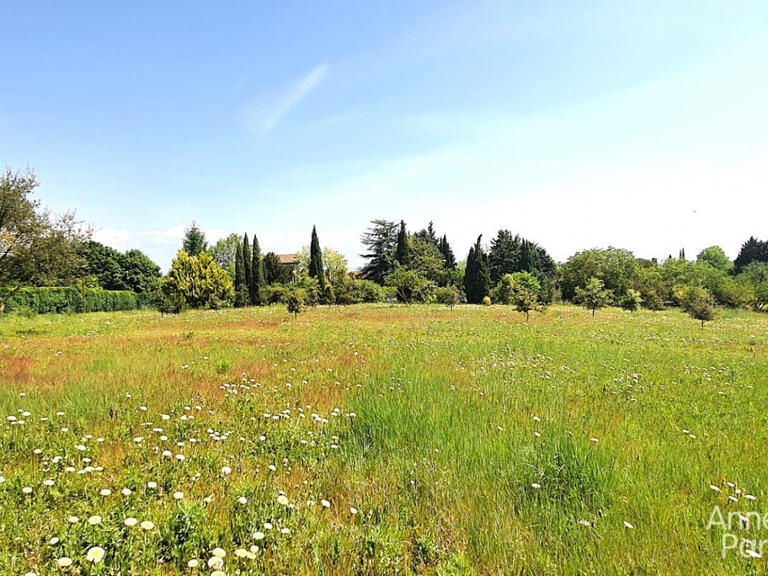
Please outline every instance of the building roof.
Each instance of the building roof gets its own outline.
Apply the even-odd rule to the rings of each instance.
[[[289,253],[285,254],[278,254],[277,256],[281,264],[294,264],[298,263],[298,255],[295,253]]]

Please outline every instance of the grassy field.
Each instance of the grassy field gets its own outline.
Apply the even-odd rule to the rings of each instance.
[[[353,574],[752,574],[766,571],[766,560],[721,553],[723,530],[705,527],[713,509],[768,512],[768,316],[731,311],[704,328],[676,311],[627,313],[611,308],[592,318],[582,308],[554,307],[525,324],[522,315],[504,307],[361,306],[311,309],[295,319],[279,308],[195,312],[164,318],[153,312],[0,318],[0,574]],[[768,538],[754,527],[739,537]]]

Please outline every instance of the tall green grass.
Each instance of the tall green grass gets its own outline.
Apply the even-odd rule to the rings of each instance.
[[[505,307],[357,306],[313,309],[295,319],[279,308],[194,312],[167,318],[148,312],[0,318],[0,522],[0,573],[211,574],[207,563],[218,546],[226,551],[224,573],[389,574],[753,574],[766,570],[764,559],[721,554],[720,532],[705,529],[712,508],[763,511],[768,477],[762,456],[768,437],[764,408],[768,403],[768,316],[731,311],[705,328],[675,311],[627,313],[611,309],[595,316],[573,307],[556,307],[524,324],[523,316]],[[105,559],[95,566],[85,559],[92,545],[105,548]],[[125,524],[126,517],[153,521],[151,531]],[[67,555],[74,567],[60,569],[55,562]],[[101,522],[91,527],[85,519],[99,514]]]

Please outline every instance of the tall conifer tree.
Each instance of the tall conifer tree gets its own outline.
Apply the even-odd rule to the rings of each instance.
[[[537,268],[534,250],[531,242],[523,239],[520,250],[520,265],[521,271],[535,273]]]
[[[243,257],[243,248],[242,243],[238,241],[236,252],[235,265],[235,307],[244,307],[247,303],[247,289],[245,281],[245,277]]]
[[[266,284],[264,272],[264,268],[257,236],[254,234],[252,248],[252,263],[251,268],[252,278],[249,288],[250,300],[253,305],[263,305],[262,290]]]
[[[445,260],[446,268],[452,270],[456,268],[456,262],[454,254],[447,240],[447,236],[443,235],[438,244],[439,249]]]
[[[404,221],[401,220],[399,233],[398,234],[396,252],[396,259],[399,264],[406,267],[410,265],[410,256],[408,248],[407,234]]]
[[[480,303],[484,297],[488,295],[490,287],[490,272],[487,257],[481,245],[482,234],[470,249],[467,260],[464,280],[465,292],[469,303]]]
[[[252,261],[251,252],[249,239],[247,233],[245,233],[243,239],[243,265],[245,284],[247,288],[246,292],[250,293],[250,287],[252,276],[252,269],[251,271]]]
[[[322,252],[315,226],[313,226],[310,248],[309,276],[317,279],[320,287],[323,288],[325,285],[325,278]]]

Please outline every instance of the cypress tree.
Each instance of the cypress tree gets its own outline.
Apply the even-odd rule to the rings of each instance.
[[[484,297],[489,295],[491,286],[490,279],[490,270],[488,257],[480,243],[481,235],[478,239],[476,246],[477,268],[477,288],[479,295],[479,301],[481,301]]]
[[[490,286],[490,271],[487,257],[481,245],[482,234],[470,249],[467,260],[464,280],[465,292],[469,303],[480,303],[484,297],[488,295]]]
[[[474,246],[471,246],[467,257],[465,269],[464,282],[464,287],[466,296],[468,302],[473,303],[475,302],[475,278],[477,274],[477,264]]]
[[[520,252],[520,265],[521,271],[535,273],[537,270],[535,256],[533,247],[529,241],[523,239]]]
[[[249,240],[246,232],[243,239],[243,265],[245,284],[247,288],[246,292],[250,293],[250,287],[252,276],[252,272],[251,270],[252,260]]]
[[[309,276],[317,279],[320,287],[323,288],[325,285],[325,280],[323,262],[322,252],[315,226],[313,226],[310,248]]]
[[[399,264],[407,267],[410,263],[410,257],[407,240],[407,235],[404,221],[401,220],[399,233],[398,234],[396,252],[396,259]]]
[[[238,239],[236,251],[235,264],[235,280],[234,285],[236,290],[244,284],[243,256],[242,245]]]
[[[235,307],[244,307],[247,303],[245,278],[243,256],[243,248],[242,243],[238,241],[236,252],[235,265]]]
[[[252,276],[251,282],[249,288],[250,300],[253,305],[261,305],[264,303],[262,297],[262,289],[266,284],[265,279],[263,262],[261,256],[260,248],[256,234],[253,238],[252,260],[252,264],[251,268]]]

